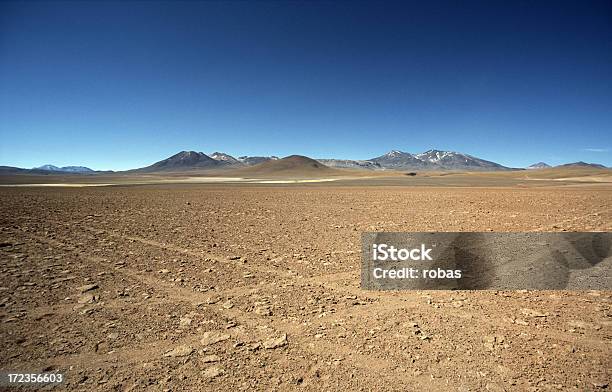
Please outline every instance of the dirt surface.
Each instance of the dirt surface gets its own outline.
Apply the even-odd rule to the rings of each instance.
[[[463,187],[352,186],[333,184],[277,186],[246,185],[154,185],[87,188],[0,188],[0,370],[64,372],[68,382],[57,389],[84,390],[393,390],[409,391],[598,390],[611,387],[612,291],[435,291],[379,292],[360,290],[360,234],[365,231],[606,231],[612,230],[612,187],[608,185],[541,186]]]

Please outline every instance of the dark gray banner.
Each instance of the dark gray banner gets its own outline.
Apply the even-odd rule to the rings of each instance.
[[[420,232],[416,233],[363,233],[362,238],[362,265],[361,286],[366,289],[389,290],[410,290],[455,289],[465,290],[488,289],[500,290],[529,289],[612,290],[612,233],[607,232],[553,233],[505,233],[455,232],[433,233]]]

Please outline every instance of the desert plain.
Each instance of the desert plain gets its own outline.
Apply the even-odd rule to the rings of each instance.
[[[360,233],[372,231],[610,231],[612,227],[612,184],[609,172],[546,172],[474,173],[378,176],[363,178],[330,175],[329,181],[231,180],[195,180],[188,175],[102,177],[3,177],[0,188],[0,369],[4,371],[60,372],[67,380],[55,389],[115,391],[250,390],[518,391],[605,390],[612,380],[612,291],[368,291],[360,288]],[[33,184],[70,184],[74,187],[38,186]]]

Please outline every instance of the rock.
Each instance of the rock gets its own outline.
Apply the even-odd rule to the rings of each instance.
[[[521,309],[522,315],[523,314],[530,317],[547,317],[550,315],[547,313],[543,313],[539,311],[531,309],[525,308],[523,309]]]
[[[208,368],[203,371],[203,376],[207,378],[214,378],[220,376],[224,374],[224,370],[221,368],[217,366],[213,366]]]
[[[228,259],[231,260],[238,260],[242,257],[236,255],[234,256],[229,256]]]
[[[498,343],[497,337],[492,335],[488,335],[490,336],[484,336],[482,339],[484,347],[489,350],[493,350],[495,346],[496,343]]]
[[[114,332],[112,333],[111,333],[107,335],[108,339],[114,340],[118,338],[119,336],[119,334],[115,332]]]
[[[490,335],[488,336],[484,336],[482,340],[484,345],[486,349],[491,350],[492,350],[497,347],[507,348],[510,347],[506,344],[504,344],[505,340],[505,337],[500,335]]]
[[[164,354],[164,357],[183,357],[188,356],[192,354],[194,350],[192,347],[185,345],[181,345],[169,351]]]
[[[592,384],[595,388],[604,389],[608,388],[608,385],[610,385],[606,382],[592,382]]]
[[[281,347],[287,345],[288,343],[286,334],[284,334],[279,337],[273,338],[271,338],[263,342],[263,347],[267,349],[273,349]]]
[[[218,362],[222,359],[219,356],[215,355],[206,355],[202,358],[202,362],[207,363]]]
[[[78,304],[91,304],[96,302],[99,300],[99,296],[94,295],[90,293],[87,293],[80,295],[77,300]]]
[[[79,292],[82,294],[95,289],[99,288],[100,287],[96,284],[89,284],[87,285],[86,285],[78,287]]]
[[[219,342],[227,340],[231,337],[230,336],[229,334],[218,331],[208,331],[203,334],[202,340],[201,338],[200,343],[205,346],[212,345]]]
[[[192,323],[192,319],[184,317],[182,317],[181,319],[180,317],[179,325],[182,326],[190,326]]]
[[[234,305],[229,301],[227,301],[221,305],[225,309],[229,309],[233,308]]]

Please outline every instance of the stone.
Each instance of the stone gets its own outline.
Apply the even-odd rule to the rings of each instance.
[[[233,308],[234,305],[229,301],[227,301],[221,305],[225,309],[229,309]]]
[[[202,340],[201,338],[200,343],[205,346],[212,345],[222,341],[228,340],[231,336],[229,334],[218,331],[208,331],[203,334]]]
[[[181,326],[190,326],[192,323],[192,319],[184,317],[182,317],[181,319],[180,317],[179,324]]]
[[[273,349],[281,347],[287,345],[288,343],[286,334],[284,334],[278,337],[267,339],[267,340],[263,342],[263,347],[267,349]]]
[[[81,295],[80,295],[77,300],[78,304],[90,304],[94,303],[98,301],[99,297],[90,293],[86,293]]]
[[[531,309],[525,308],[523,309],[521,309],[522,315],[523,314],[530,317],[547,317],[550,315],[547,313],[543,313],[539,311]]]
[[[208,368],[203,371],[203,376],[207,378],[214,378],[220,376],[224,374],[224,370],[221,368],[217,366],[213,366]]]
[[[183,357],[188,356],[192,354],[194,350],[192,347],[185,345],[181,345],[169,351],[164,354],[164,357]]]
[[[204,355],[206,356],[202,357],[202,362],[205,363],[219,362],[221,359],[219,356],[215,355]]]

